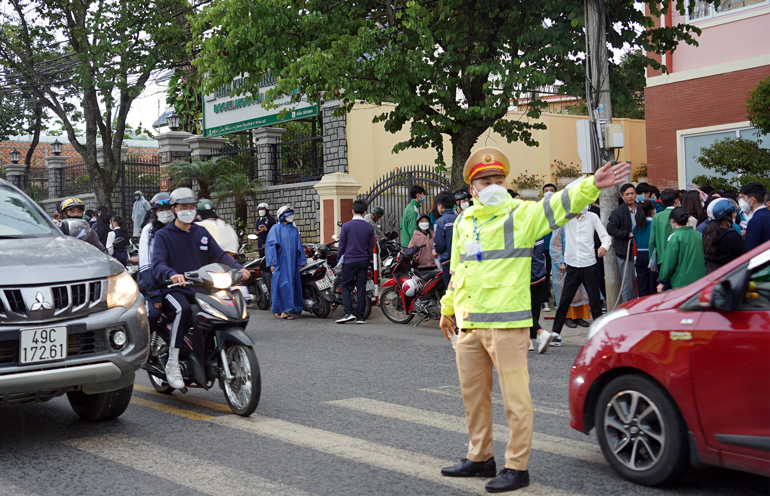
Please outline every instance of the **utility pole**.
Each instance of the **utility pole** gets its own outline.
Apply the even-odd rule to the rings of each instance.
[[[606,41],[606,31],[605,0],[585,0],[584,7],[586,30],[586,48],[587,74],[590,78],[586,85],[588,111],[594,132],[594,152],[597,159],[594,162],[598,168],[608,161],[614,161],[614,152],[606,147],[604,140],[604,125],[611,123],[612,111],[610,91],[608,51]],[[614,308],[621,289],[621,278],[614,248],[611,246],[604,258],[606,298],[608,312]],[[619,190],[618,185],[602,190],[600,196],[600,208],[602,224],[606,225],[610,214],[617,205]]]

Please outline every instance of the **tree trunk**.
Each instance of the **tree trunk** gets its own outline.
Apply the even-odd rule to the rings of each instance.
[[[451,135],[452,151],[452,166],[450,182],[450,190],[455,191],[461,188],[467,188],[463,175],[463,171],[465,163],[471,154],[471,151],[477,140],[484,130],[479,131],[475,128],[467,127],[462,127],[458,133]]]
[[[31,171],[31,163],[34,152],[39,142],[40,136],[42,129],[43,106],[39,102],[35,104],[34,111],[35,126],[34,128],[32,140],[25,157],[25,174],[29,174]]]
[[[244,227],[244,229],[247,224],[248,212],[248,204],[246,198],[239,198],[235,200],[236,216],[236,220],[240,221],[239,227]]]

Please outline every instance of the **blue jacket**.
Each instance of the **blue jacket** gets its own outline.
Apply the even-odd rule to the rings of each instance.
[[[439,252],[439,260],[444,261],[450,259],[451,254],[453,227],[454,223],[457,218],[457,214],[452,210],[445,210],[435,223],[435,249],[438,254]]]
[[[193,223],[188,232],[178,228],[173,221],[155,233],[152,260],[152,273],[158,283],[164,286],[164,281],[174,275],[197,270],[206,265],[213,263],[223,263],[235,269],[242,269],[243,267],[235,261],[221,248],[205,228]],[[181,291],[192,294],[196,290],[190,286],[180,287],[172,288],[176,291]]]
[[[361,217],[355,217],[350,221],[346,222],[342,227],[339,240],[338,259],[342,260],[344,254],[344,263],[349,263],[367,261],[373,259],[374,242],[375,236],[373,227]]]
[[[307,262],[298,229],[292,224],[278,223],[271,228],[266,241],[266,263],[268,267],[274,267],[271,280],[271,313],[278,314],[288,312],[301,313],[303,308],[303,298],[300,269]]]
[[[546,266],[544,250],[545,246],[545,236],[536,242],[533,250],[531,266],[531,285],[545,279],[546,275]]]
[[[755,210],[747,225],[745,239],[746,248],[749,251],[770,240],[770,209],[761,206],[759,209]]]

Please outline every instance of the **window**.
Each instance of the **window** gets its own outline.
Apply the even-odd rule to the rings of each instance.
[[[741,10],[770,4],[770,0],[722,0],[718,8],[714,9],[713,5],[708,3],[698,1],[695,6],[692,12],[688,12],[687,21],[701,21],[732,14]]]
[[[27,198],[8,186],[0,184],[0,238],[19,238],[58,234],[44,215],[29,202]]]
[[[734,130],[722,131],[707,133],[686,135],[682,137],[683,142],[684,172],[685,183],[692,182],[693,178],[699,175],[714,175],[715,171],[707,169],[697,161],[701,154],[701,149],[707,148],[717,141],[727,138],[742,138],[760,142],[760,147],[770,149],[770,136],[760,136],[754,127],[743,127]],[[724,178],[729,179],[737,176],[733,175],[729,175]]]
[[[770,264],[755,271],[751,274],[744,299],[742,309],[770,309]]]

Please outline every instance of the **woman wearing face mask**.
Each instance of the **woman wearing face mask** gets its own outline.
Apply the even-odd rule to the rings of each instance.
[[[110,220],[110,226],[111,230],[108,234],[106,247],[110,255],[111,255],[119,261],[125,266],[128,259],[128,255],[126,248],[128,241],[125,237],[125,227],[123,219],[119,215],[114,215]]]
[[[706,273],[710,273],[747,252],[742,236],[734,228],[734,217],[737,210],[731,200],[725,198],[712,201],[708,207],[708,215],[711,221],[706,227],[702,238]]]
[[[417,218],[418,229],[414,231],[413,235],[407,247],[412,247],[425,245],[425,247],[420,249],[415,259],[418,269],[425,270],[430,270],[438,268],[432,254],[435,249],[434,233],[430,228],[429,216],[426,214],[422,214]]]
[[[689,215],[686,209],[682,207],[678,207],[671,211],[670,219],[671,227],[675,230],[668,240],[668,244],[664,253],[659,272],[657,291],[662,292],[666,282],[670,282],[672,290],[685,286],[706,275],[702,235],[693,229],[688,223]]]
[[[257,212],[258,216],[256,220],[256,229],[258,238],[257,249],[261,257],[265,257],[265,246],[267,237],[270,230],[276,223],[276,221],[274,217],[269,214],[269,205],[266,203],[260,203],[257,208]]]
[[[152,258],[155,236],[157,232],[175,219],[169,200],[169,193],[162,192],[157,194],[152,198],[150,220],[142,229],[139,244],[139,287],[146,299],[150,324],[154,330],[160,317],[163,298],[161,287],[152,275]]]

